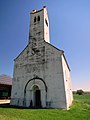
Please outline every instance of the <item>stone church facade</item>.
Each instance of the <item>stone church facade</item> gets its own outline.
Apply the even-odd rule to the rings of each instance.
[[[54,108],[59,108],[68,109],[71,104],[73,99],[71,87],[70,70],[69,66],[66,60],[64,53],[64,51],[58,49],[52,45],[50,44],[49,33],[49,21],[48,16],[47,9],[44,5],[43,9],[39,10],[38,11],[34,10],[30,13],[30,25],[29,40],[28,44],[25,49],[21,52],[15,60],[14,67],[14,72],[12,89],[11,100],[11,105],[21,106],[32,107]]]

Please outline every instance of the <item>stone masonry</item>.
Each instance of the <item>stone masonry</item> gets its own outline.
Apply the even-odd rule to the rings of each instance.
[[[64,54],[64,51],[60,50],[52,45],[50,44],[49,31],[49,21],[48,16],[47,9],[44,5],[43,9],[39,10],[38,11],[34,10],[30,13],[30,28],[28,45],[26,47],[18,56],[14,61],[14,71],[13,82],[11,100],[11,105],[33,107],[53,108],[59,108],[68,109],[70,105],[71,106],[73,98],[72,93],[71,84],[70,73],[70,69]]]

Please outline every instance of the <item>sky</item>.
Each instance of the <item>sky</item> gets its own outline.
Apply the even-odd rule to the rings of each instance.
[[[10,75],[12,78],[13,76],[14,60],[19,54],[26,46],[28,43],[29,34],[30,16],[30,11],[31,13],[33,9],[39,10],[43,8],[43,6],[47,6],[50,23],[50,43],[58,48],[62,50],[64,50],[66,58],[70,67],[71,71],[72,89],[74,90],[81,89],[86,90],[90,90],[90,0],[0,0],[0,75],[3,74]]]

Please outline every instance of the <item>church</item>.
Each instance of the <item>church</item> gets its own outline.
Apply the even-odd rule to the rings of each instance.
[[[30,25],[29,38],[28,43],[24,50],[20,53],[14,61],[14,71],[12,87],[11,99],[11,103],[9,104],[19,106],[39,108],[56,108],[67,109],[71,106],[73,99],[71,84],[70,71],[70,69],[65,56],[64,53],[64,51],[57,48],[51,44],[50,45],[49,30],[49,23],[48,14],[46,6],[44,6],[41,10],[35,11],[37,10],[33,10],[30,14]]]

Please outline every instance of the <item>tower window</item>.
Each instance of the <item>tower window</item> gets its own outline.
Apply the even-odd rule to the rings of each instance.
[[[48,23],[46,19],[45,18],[45,22],[48,27]]]
[[[38,16],[38,21],[40,21],[40,16]]]
[[[34,19],[34,22],[36,22],[36,16]]]

